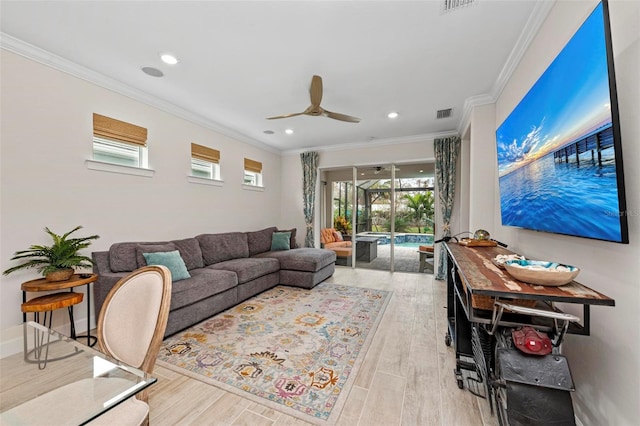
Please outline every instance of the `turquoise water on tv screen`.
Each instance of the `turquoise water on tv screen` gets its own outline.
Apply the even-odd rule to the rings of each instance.
[[[603,152],[603,161],[602,166],[588,158],[581,161],[579,165],[574,162],[568,163],[554,162],[553,155],[549,155],[500,178],[502,221],[503,225],[517,226],[530,229],[611,241],[621,241],[621,235],[618,202],[618,189],[612,148]]]

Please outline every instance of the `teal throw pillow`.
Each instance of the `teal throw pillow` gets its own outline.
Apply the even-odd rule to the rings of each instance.
[[[176,281],[186,279],[191,277],[181,256],[178,250],[166,252],[142,253],[146,261],[147,265],[161,265],[165,266],[171,271],[172,281]]]
[[[271,251],[288,250],[290,249],[290,244],[291,232],[274,232],[272,235]]]

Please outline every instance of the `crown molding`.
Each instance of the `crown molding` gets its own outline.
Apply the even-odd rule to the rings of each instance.
[[[492,103],[493,103],[497,100],[490,94],[483,94],[481,95],[473,96],[466,99],[463,106],[462,112],[462,116],[458,124],[457,130],[458,134],[463,135],[466,129],[470,124],[471,111],[474,107]]]
[[[317,146],[291,150],[282,151],[281,155],[284,156],[294,155],[310,151],[324,152],[333,151],[340,151],[363,148],[370,148],[380,146],[385,146],[396,145],[429,141],[438,138],[452,136],[459,134],[456,130],[450,130],[441,132],[427,134],[415,135],[397,138],[377,139],[370,141],[365,141],[350,143],[325,146]]]
[[[68,60],[2,32],[0,32],[0,48],[11,52],[99,86],[153,107],[193,123],[217,132],[229,137],[275,154],[281,154],[280,150],[256,140],[234,130],[230,129],[191,111],[179,107],[171,103],[108,77],[98,72]]]
[[[522,59],[527,50],[556,2],[557,1],[539,1],[535,4],[534,9],[523,29],[517,41],[491,90],[491,94],[496,101],[499,98],[504,88]]]
[[[556,2],[556,0],[537,1],[533,10],[514,46],[491,89],[490,93],[470,97],[466,99],[463,107],[462,116],[457,127],[458,134],[463,134],[470,124],[470,119],[471,111],[474,107],[496,102],[536,35]]]

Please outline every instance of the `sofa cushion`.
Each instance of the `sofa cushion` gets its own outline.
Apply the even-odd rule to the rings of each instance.
[[[153,244],[141,243],[136,246],[135,252],[137,267],[140,268],[148,265],[145,257],[143,253],[170,252],[177,250],[176,246],[172,243],[158,244]]]
[[[272,234],[271,251],[286,250],[290,250],[290,242],[291,232],[275,232]]]
[[[202,234],[195,237],[199,242],[202,252],[205,266],[221,262],[228,260],[249,257],[249,251],[246,233],[240,232],[232,232],[230,233],[208,234]]]
[[[275,227],[270,227],[259,231],[249,232],[246,233],[247,237],[249,252],[249,256],[253,256],[257,254],[265,252],[270,250],[271,246],[272,238],[272,234],[278,229]]]
[[[280,270],[293,270],[300,271],[315,272],[335,262],[336,260],[336,253],[331,250],[312,248],[299,248],[286,251],[271,251],[257,255],[258,258],[272,258],[280,260]]]
[[[172,295],[170,305],[170,311],[187,306],[235,287],[239,284],[235,273],[230,271],[208,269],[206,268],[200,268],[190,271],[191,278],[175,282],[172,286]]]
[[[145,258],[147,265],[161,265],[165,266],[170,270],[172,279],[173,282],[190,278],[190,275],[182,258],[178,250],[167,252],[163,252],[143,253],[144,258]]]
[[[188,270],[204,267],[204,263],[201,249],[198,241],[194,238],[186,238],[188,239],[176,240],[171,241],[176,247],[179,251],[181,256],[183,259]]]
[[[109,264],[112,272],[128,272],[133,271],[139,267],[136,253],[136,249],[139,244],[156,245],[165,244],[168,242],[150,242],[146,243],[132,242],[124,242],[120,243],[116,243],[112,244],[109,250]]]
[[[337,241],[330,243],[324,244],[324,248],[329,249],[333,248],[346,247],[352,247],[352,242],[350,241]]]
[[[337,247],[329,249],[335,252],[337,257],[351,257],[352,255],[352,248],[350,247]]]
[[[235,259],[217,263],[209,266],[205,269],[210,269],[232,271],[237,273],[238,283],[242,284],[271,273],[278,272],[280,269],[280,264],[278,260],[273,258],[257,258],[249,258]]]

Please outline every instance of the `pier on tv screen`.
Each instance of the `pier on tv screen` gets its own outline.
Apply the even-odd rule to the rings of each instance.
[[[607,59],[607,51],[610,47],[606,8],[600,3],[517,106],[496,131],[502,225],[623,243],[629,242],[625,212],[624,185],[613,64]]]

